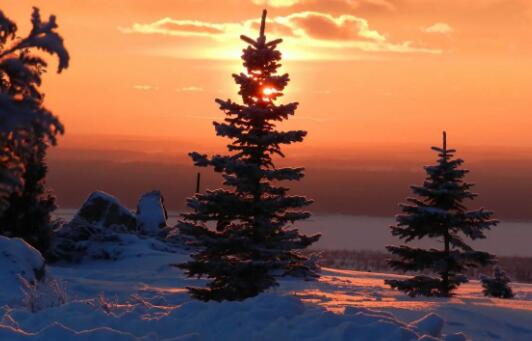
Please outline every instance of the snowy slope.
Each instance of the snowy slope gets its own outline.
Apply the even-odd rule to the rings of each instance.
[[[186,260],[188,256],[182,250],[168,248],[157,240],[132,238],[132,242],[125,246],[122,259],[115,261],[96,261],[75,265],[50,266],[49,271],[54,277],[65,281],[69,297],[68,304],[31,313],[22,307],[3,307],[0,311],[0,340],[240,340],[418,340],[426,333],[450,340],[464,340],[463,336],[453,334],[462,332],[473,340],[532,340],[532,286],[521,284],[514,287],[517,297],[514,301],[481,297],[479,284],[474,282],[461,288],[458,296],[450,300],[438,299],[412,299],[383,286],[383,279],[398,276],[330,269],[325,269],[319,282],[307,282],[295,279],[282,280],[280,287],[257,297],[243,302],[205,303],[192,300],[186,295],[185,286],[201,284],[201,281],[183,278],[181,271],[170,265]],[[425,335],[423,339],[431,340],[436,338]]]
[[[451,299],[437,298],[411,298],[384,285],[384,279],[398,278],[403,276],[376,273],[333,269],[325,268],[319,283],[314,287],[303,289],[295,287],[294,291],[302,300],[311,302],[321,305],[331,311],[341,312],[347,309],[369,309],[389,312],[403,321],[411,321],[419,318],[432,311],[445,319],[445,324],[443,329],[444,333],[450,333],[463,332],[474,340],[532,340],[532,284],[511,283],[516,295],[515,299],[508,300],[482,296],[480,282],[472,281],[463,285],[457,290],[457,295]]]

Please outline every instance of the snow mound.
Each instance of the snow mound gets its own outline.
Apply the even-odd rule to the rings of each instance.
[[[153,191],[144,194],[140,199],[137,206],[136,218],[138,227],[140,231],[146,234],[155,235],[163,228],[167,226],[167,217],[168,219],[167,211],[164,205],[164,200],[160,192],[161,191]]]
[[[0,296],[0,303],[19,303],[23,298],[22,284],[21,279],[30,283],[35,283],[40,280],[43,280],[45,276],[45,262],[40,252],[28,244],[24,240],[17,238],[11,239],[0,235],[0,281],[1,285]]]
[[[173,305],[158,305],[139,297],[131,301],[100,308],[101,303],[94,301],[81,301],[69,303],[60,307],[32,315],[22,311],[10,312],[11,318],[16,321],[18,328],[0,324],[0,339],[19,340],[33,339],[40,340],[55,339],[84,340],[138,340],[142,339],[157,340],[174,340],[178,339],[201,340],[403,340],[427,340],[416,329],[394,319],[391,315],[375,312],[351,311],[345,314],[335,314],[315,305],[309,305],[290,295],[264,294],[242,302],[211,302],[207,303],[185,299],[184,303]],[[433,337],[429,340],[438,340]]]

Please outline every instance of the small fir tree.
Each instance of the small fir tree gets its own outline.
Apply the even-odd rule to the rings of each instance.
[[[431,147],[437,152],[439,157],[436,165],[424,167],[427,174],[423,186],[411,186],[417,198],[407,198],[408,204],[401,204],[402,214],[396,215],[397,225],[391,227],[392,234],[407,242],[417,239],[428,238],[443,240],[443,249],[424,249],[405,246],[388,246],[387,249],[395,256],[389,262],[390,266],[398,271],[431,272],[437,276],[420,275],[406,280],[386,280],[385,282],[392,287],[403,291],[410,295],[441,296],[447,297],[461,284],[467,282],[467,278],[460,274],[467,268],[492,264],[494,257],[488,253],[473,250],[464,239],[476,239],[485,238],[484,232],[497,224],[497,220],[492,219],[493,213],[483,209],[468,211],[463,203],[467,199],[474,199],[477,195],[469,191],[473,185],[462,181],[468,170],[460,169],[463,159],[453,159],[454,149],[447,149],[445,132],[443,132],[443,148]]]
[[[183,214],[183,218],[178,224],[182,236],[198,248],[191,261],[180,266],[191,277],[207,277],[210,281],[205,288],[188,288],[192,296],[201,300],[240,300],[254,296],[277,284],[275,277],[289,273],[310,276],[316,276],[305,264],[306,258],[297,251],[305,248],[319,239],[320,235],[306,236],[301,234],[291,225],[297,221],[308,218],[310,213],[301,209],[312,201],[302,196],[288,195],[289,189],[277,184],[284,180],[300,180],[303,176],[303,168],[276,168],[272,158],[276,154],[282,157],[281,145],[301,142],[307,133],[303,131],[277,131],[274,123],[282,121],[295,113],[298,103],[275,105],[275,100],[280,97],[289,80],[288,74],[277,75],[281,54],[276,47],[282,40],[267,41],[264,33],[266,21],[266,10],[262,17],[259,37],[255,40],[245,36],[240,38],[250,45],[243,51],[242,58],[247,72],[232,75],[239,87],[243,105],[229,100],[216,100],[226,117],[223,123],[214,122],[216,134],[233,140],[228,146],[230,155],[209,157],[194,152],[190,154],[196,166],[204,167],[210,166],[223,176],[225,189],[211,190],[188,199],[188,206],[193,209],[192,213]]]
[[[509,278],[504,271],[495,265],[493,277],[490,277],[482,275],[481,278],[481,282],[483,289],[484,296],[488,296],[500,298],[513,298],[514,296],[513,292],[509,284],[511,282]]]

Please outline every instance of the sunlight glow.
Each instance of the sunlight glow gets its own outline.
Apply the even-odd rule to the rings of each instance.
[[[276,89],[272,87],[264,87],[262,90],[262,92],[265,97],[269,97],[273,95],[274,94],[278,93],[277,89]]]

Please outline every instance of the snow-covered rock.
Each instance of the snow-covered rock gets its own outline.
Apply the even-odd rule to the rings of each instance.
[[[64,225],[55,232],[52,242],[51,253],[51,258],[57,260],[64,260],[72,262],[79,262],[85,258],[98,259],[116,259],[120,256],[121,250],[115,246],[122,241],[119,234],[126,233],[137,233],[137,222],[135,216],[114,197],[104,192],[93,192],[84,203],[70,222]]]
[[[135,216],[117,200],[118,199],[111,195],[101,191],[97,191],[90,194],[90,195],[74,217],[72,222],[84,223],[85,222],[97,227],[107,228],[112,227],[122,227],[130,231],[135,231],[137,227],[137,222]]]
[[[159,191],[154,191],[143,194],[137,205],[136,217],[138,229],[143,233],[153,235],[158,233],[163,228],[167,226],[167,217],[168,219],[167,211],[164,205],[164,199]]]

